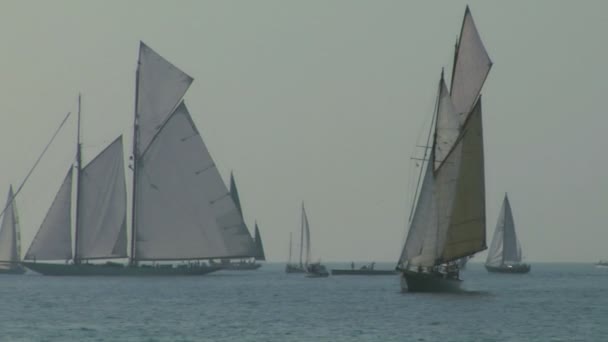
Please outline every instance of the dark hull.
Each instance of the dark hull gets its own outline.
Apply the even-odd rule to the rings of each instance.
[[[369,270],[371,269],[364,270],[358,269],[360,270],[344,269],[332,269],[331,272],[332,275],[362,275],[366,276],[389,275],[394,275],[398,273],[397,271],[391,270]]]
[[[516,265],[505,265],[496,267],[485,265],[485,267],[488,272],[495,273],[506,273],[521,274],[528,273],[532,267],[528,264],[518,264]]]
[[[221,267],[222,270],[231,271],[241,271],[252,270],[256,270],[261,267],[261,264],[253,263],[241,263],[243,264],[237,263],[233,263],[235,264],[224,265],[226,264],[219,264],[216,266]]]
[[[16,267],[15,267],[4,269],[0,269],[0,275],[4,274],[17,275],[25,274],[26,270],[24,267],[18,266]]]
[[[21,263],[29,269],[40,274],[54,276],[187,276],[204,275],[221,269],[220,267],[210,266],[193,265],[173,267],[159,266],[126,266],[119,264],[58,264],[27,262]]]
[[[304,268],[297,265],[295,265],[287,264],[285,270],[286,273],[306,273],[306,271]]]
[[[439,273],[432,273],[418,272],[407,270],[403,270],[401,278],[401,287],[403,291],[416,292],[459,292],[462,280],[455,278],[449,278],[444,276],[446,275]]]
[[[306,277],[311,278],[325,278],[329,276],[329,273],[327,272],[316,272],[312,273],[307,273]]]

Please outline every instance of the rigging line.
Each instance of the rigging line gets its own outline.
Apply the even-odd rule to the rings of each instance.
[[[37,159],[32,167],[31,167],[26,176],[11,199],[4,208],[0,214],[0,218],[4,213],[9,205],[13,203],[16,197],[20,192],[27,181],[39,163],[58,134],[64,125],[71,114],[69,111],[66,116],[61,123]]]

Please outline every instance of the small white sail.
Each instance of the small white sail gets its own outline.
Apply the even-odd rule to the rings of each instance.
[[[141,158],[136,177],[138,191],[136,198],[136,260],[163,260],[246,257],[253,255],[254,244],[237,208],[188,112],[184,103],[178,106],[151,143]]]
[[[0,269],[10,269],[15,267],[17,265],[10,263],[20,261],[19,231],[16,212],[15,208],[16,204],[13,198],[13,189],[11,185],[9,191],[0,229]]]
[[[71,219],[72,176],[72,165],[70,168],[44,219],[27,252],[24,259],[29,260],[67,260],[72,258]]]
[[[78,235],[78,255],[74,258],[81,259],[106,258],[118,258],[127,256],[126,241],[126,211],[127,205],[122,136],[120,136],[105,149],[82,170],[80,184]]]
[[[467,5],[465,13],[458,45],[453,73],[451,89],[451,94],[456,112],[460,114],[460,123],[464,124],[479,94],[491,68],[492,63],[480,37],[469,9]]]
[[[506,193],[505,196],[498,219],[493,239],[487,256],[486,264],[490,266],[499,266],[505,263],[517,263],[521,262],[521,250],[519,242],[517,238],[510,204]]]
[[[255,237],[254,239],[256,247],[256,253],[255,258],[256,260],[265,261],[265,254],[261,237],[261,235],[256,221],[255,226]]]
[[[142,42],[140,42],[138,76],[137,110],[138,138],[138,155],[144,152],[163,124],[178,104],[193,81],[191,77],[176,67]]]
[[[462,146],[461,159],[459,166],[458,177],[452,212],[441,259],[448,262],[477,252],[486,249],[485,216],[485,182],[481,98],[479,98],[463,130],[461,141]]]

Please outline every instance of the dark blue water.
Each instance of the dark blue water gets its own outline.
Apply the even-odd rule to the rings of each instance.
[[[588,264],[534,264],[529,275],[488,274],[480,264],[470,264],[462,275],[467,291],[461,294],[422,294],[400,293],[398,276],[366,277],[339,276],[322,279],[309,279],[300,274],[285,275],[282,264],[269,264],[257,271],[239,272],[221,272],[201,277],[155,278],[66,278],[31,275],[21,276],[0,276],[0,341],[604,341],[608,340],[608,271]]]

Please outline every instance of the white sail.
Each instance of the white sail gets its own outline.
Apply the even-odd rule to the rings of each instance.
[[[442,72],[438,101],[437,115],[434,145],[434,167],[437,171],[447,156],[453,149],[460,134],[460,123],[458,114],[455,109],[443,77],[443,73]]]
[[[12,185],[9,192],[0,228],[0,269],[10,269],[15,267],[17,265],[10,262],[20,262],[20,241],[17,214],[16,216],[15,204]]]
[[[490,266],[499,266],[506,263],[517,263],[521,262],[521,250],[519,242],[517,238],[510,204],[506,193],[505,196],[498,219],[492,243],[490,247],[486,264]]]
[[[66,260],[72,258],[71,219],[72,176],[72,165],[69,170],[45,217],[24,258],[28,260]]]
[[[310,235],[310,231],[308,219],[306,213],[304,206],[304,204],[302,204],[302,228],[304,233],[305,255],[304,261],[304,265],[308,265],[310,263],[311,259]]]
[[[485,179],[484,166],[481,97],[477,103],[464,127],[459,144],[462,144],[461,159],[459,166],[455,197],[454,197],[449,226],[446,235],[446,240],[443,246],[441,259],[445,262],[475,253],[486,248],[485,220]]]
[[[451,87],[451,94],[456,112],[460,114],[460,123],[464,124],[479,94],[491,68],[492,63],[480,37],[469,9],[467,5],[463,22],[459,41],[456,54]]]
[[[256,260],[265,261],[265,254],[261,237],[261,235],[256,221],[255,226],[255,237],[254,239],[256,247],[256,253],[255,258]]]
[[[247,257],[253,255],[254,242],[245,226],[240,214],[187,110],[183,103],[178,106],[151,143],[141,159],[137,169],[136,220],[136,260],[162,260]]]
[[[126,240],[126,189],[122,137],[121,135],[104,150],[82,170],[80,184],[78,235],[77,233],[78,254],[74,257],[78,259],[107,258],[127,257]]]
[[[165,121],[169,116],[180,101],[192,82],[192,78],[173,65],[145,44],[140,42],[138,74],[137,110],[138,138],[138,155],[144,152]]]
[[[434,247],[436,239],[435,236],[437,232],[437,209],[435,195],[435,189],[432,164],[428,162],[424,175],[417,204],[411,221],[406,241],[400,257],[400,264],[409,261],[412,265],[428,267],[434,265],[437,252]]]

